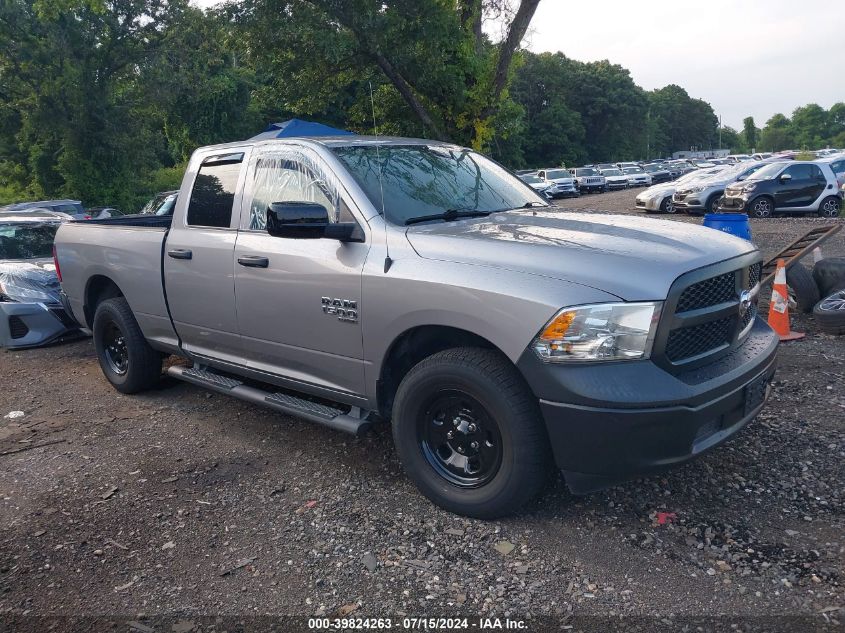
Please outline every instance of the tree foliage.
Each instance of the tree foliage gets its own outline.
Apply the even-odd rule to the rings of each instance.
[[[648,92],[637,86],[625,68],[607,61],[581,62],[559,53],[532,54],[520,46],[540,0],[244,0],[204,11],[183,0],[4,0],[0,5],[0,201],[64,196],[82,199],[87,205],[108,204],[135,211],[152,191],[174,187],[191,152],[198,146],[250,137],[270,122],[292,117],[308,118],[359,132],[440,138],[482,149],[510,167],[640,159],[693,148],[708,149],[719,146],[718,122],[711,107],[675,84]],[[723,127],[720,144],[737,151],[845,145],[845,104],[837,103],[828,112],[814,103],[771,118],[760,131],[748,117],[741,133]],[[488,36],[494,23],[499,32]]]

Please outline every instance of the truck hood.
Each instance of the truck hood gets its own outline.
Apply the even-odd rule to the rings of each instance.
[[[412,246],[422,258],[497,268],[554,278],[595,288],[628,301],[665,299],[673,281],[685,272],[756,250],[751,243],[715,230],[682,222],[647,220],[637,216],[587,214],[531,210],[492,214],[488,217],[410,227],[405,235]]]

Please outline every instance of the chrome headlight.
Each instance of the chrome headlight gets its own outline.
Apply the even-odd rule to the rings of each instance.
[[[705,187],[701,186],[694,186],[696,187],[692,187],[687,190],[687,193],[699,193],[703,191],[704,191]]]
[[[535,351],[544,362],[605,361],[631,359],[647,359],[650,355],[663,302],[642,302],[638,303],[612,303],[591,305],[562,309],[549,321],[532,343]]]
[[[756,183],[751,182],[747,182],[741,187],[740,191],[744,192],[748,192],[753,191],[757,187]]]

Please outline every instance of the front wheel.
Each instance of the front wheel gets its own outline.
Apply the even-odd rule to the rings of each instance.
[[[769,218],[773,215],[774,207],[773,201],[769,198],[764,196],[758,198],[753,201],[749,208],[749,214],[756,218]]]
[[[162,356],[149,346],[125,298],[119,297],[106,300],[99,304],[95,313],[92,330],[95,348],[102,371],[111,384],[119,391],[125,393],[136,393],[153,387],[159,382],[161,375]]]
[[[823,200],[819,207],[818,214],[822,217],[834,218],[839,216],[841,207],[841,202],[839,198],[835,196],[830,196]]]
[[[672,198],[671,196],[666,196],[662,201],[660,205],[660,211],[663,213],[671,214],[675,213],[675,209]]]
[[[512,513],[539,493],[547,479],[551,462],[550,448],[537,402],[513,365],[494,351],[477,348],[455,348],[432,355],[413,368],[402,381],[397,392],[393,410],[393,433],[398,455],[408,476],[431,501],[449,511],[474,518],[491,519]]]

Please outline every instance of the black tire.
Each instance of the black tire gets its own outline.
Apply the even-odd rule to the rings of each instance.
[[[514,366],[495,351],[477,348],[453,348],[430,356],[414,367],[403,379],[398,389],[393,408],[393,434],[398,455],[408,476],[428,499],[448,511],[474,518],[491,519],[512,513],[539,493],[548,479],[552,462],[550,448],[537,401]],[[460,469],[449,461],[463,457],[465,464],[460,476],[449,469]],[[457,403],[457,416],[444,404],[451,399]],[[483,438],[481,450],[475,439]],[[430,438],[436,434],[443,438],[438,441]],[[478,471],[469,473],[471,463]],[[450,417],[454,428],[448,426]],[[476,449],[472,456],[470,446]]]
[[[786,269],[786,278],[789,291],[794,298],[798,307],[801,312],[808,313],[812,311],[814,306],[819,302],[820,296],[819,289],[810,271],[800,263],[796,263]]]
[[[772,198],[768,196],[759,196],[748,205],[748,215],[757,218],[764,219],[771,218],[774,213],[774,202]]]
[[[836,196],[829,196],[820,203],[818,211],[818,215],[822,217],[834,218],[839,217],[842,205],[840,198]]]
[[[161,379],[162,355],[149,346],[125,298],[119,297],[106,300],[99,304],[96,310],[93,322],[93,339],[100,366],[105,376],[118,391],[129,394],[153,388]]]
[[[826,333],[838,335],[845,334],[845,290],[840,290],[820,300],[813,310],[813,314],[819,329]]]
[[[671,214],[675,214],[675,208],[673,203],[672,196],[667,196],[661,201],[660,208],[661,213]]]
[[[819,289],[820,297],[826,297],[836,291],[845,289],[845,257],[832,257],[825,258],[816,263],[812,271],[813,277]]]

